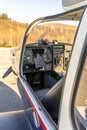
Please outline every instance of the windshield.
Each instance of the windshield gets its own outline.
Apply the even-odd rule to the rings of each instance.
[[[51,63],[50,61],[48,65],[46,62],[45,72],[47,70],[53,70],[59,73],[64,73],[65,75],[68,65],[71,54],[71,52],[75,36],[79,23],[79,21],[81,17],[83,12],[83,8],[79,8],[74,10],[73,10],[62,13],[62,14],[40,18],[31,23],[28,27],[26,31],[23,39],[22,48],[25,47],[25,48],[22,53],[22,60],[19,62],[23,62],[19,64],[21,65],[22,75],[23,73],[23,69],[25,65],[26,64],[29,63],[29,59],[31,59],[32,63],[29,64],[33,64],[33,69],[35,69],[34,58],[37,56],[35,55],[34,55],[33,51],[31,51],[32,53],[30,54],[30,52],[28,54],[29,54],[31,55],[26,55],[28,53],[26,53],[30,45],[36,46],[41,45],[47,45],[45,46],[51,45],[52,47],[51,46],[50,56],[46,55],[44,56],[43,54],[42,57],[50,57],[51,57],[52,61]],[[45,55],[45,48],[47,48],[47,47],[43,47],[42,49],[44,48],[44,53]],[[44,58],[45,63],[46,61],[46,59]],[[47,60],[49,61],[49,59]],[[60,46],[61,45],[63,46]],[[32,47],[31,49],[32,50]],[[25,62],[26,60],[26,63]]]
[[[61,20],[62,24],[60,23],[55,22],[51,23],[39,24],[39,25],[34,27],[31,31],[31,32],[28,37],[26,43],[26,44],[37,43],[38,41],[43,39],[44,40],[48,40],[50,42],[54,41],[59,42],[73,44],[73,40],[75,35],[75,33],[77,29],[77,24],[72,25],[71,26],[69,21],[68,21],[69,23],[67,24],[66,24],[62,21]]]

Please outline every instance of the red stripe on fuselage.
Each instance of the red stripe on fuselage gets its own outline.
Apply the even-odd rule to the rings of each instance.
[[[20,82],[21,84],[24,92],[26,96],[26,97],[34,110],[37,114],[40,122],[40,126],[41,125],[43,130],[47,130],[47,129],[42,120],[40,116],[39,115],[39,114],[36,109],[33,103],[28,94],[21,81]],[[19,80],[20,80],[20,79],[19,78]]]

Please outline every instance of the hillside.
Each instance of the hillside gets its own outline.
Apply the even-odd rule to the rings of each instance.
[[[56,23],[55,24],[51,23],[52,24],[45,24],[45,27],[44,25],[40,26],[38,26],[34,27],[30,34],[28,43],[31,42],[31,43],[35,41],[37,41],[38,38],[39,40],[42,39],[49,39],[49,41],[57,40],[59,42],[67,43],[72,44],[74,39],[75,33],[77,29],[77,27],[75,26],[65,24],[67,25],[64,24]]]
[[[25,30],[27,25],[22,23],[19,23],[14,21],[8,20],[4,20],[0,19],[0,46],[17,46],[21,41]]]
[[[73,26],[61,24],[57,23],[58,24],[53,25],[55,24],[49,24],[49,25],[47,24],[44,28],[44,24],[43,26],[38,26],[40,27],[35,28],[32,30],[32,34],[30,35],[30,39],[28,40],[32,41],[36,41],[36,37],[37,38],[42,34],[43,30],[46,32],[46,37],[47,35],[49,39],[52,40],[53,34],[54,31],[54,38],[57,37],[56,41],[57,39],[60,42],[64,42],[72,44],[73,42],[74,37],[76,30],[76,26]],[[24,35],[25,30],[27,26],[27,24],[15,22],[16,21],[6,20],[0,20],[0,46],[17,46],[21,43],[23,35]]]

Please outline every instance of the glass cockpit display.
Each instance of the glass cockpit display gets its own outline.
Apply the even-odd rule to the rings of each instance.
[[[35,72],[39,70],[42,71],[52,70],[52,65],[53,67],[52,62],[53,64],[52,59],[52,46],[27,46],[26,49],[24,56],[24,65],[23,66],[24,72],[28,71],[29,72]]]

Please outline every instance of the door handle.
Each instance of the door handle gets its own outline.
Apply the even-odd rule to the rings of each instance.
[[[37,112],[33,112],[33,117],[36,128],[39,128],[40,126],[39,119],[36,113]]]

